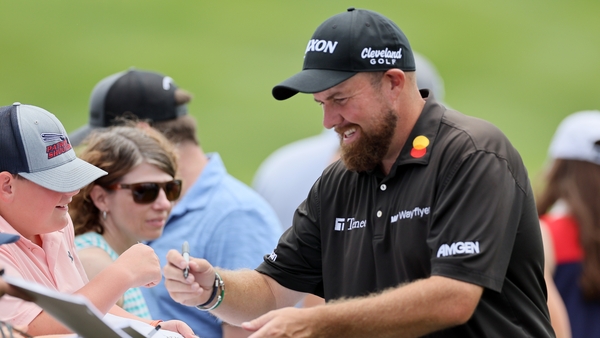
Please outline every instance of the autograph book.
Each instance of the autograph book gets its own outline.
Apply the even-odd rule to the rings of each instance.
[[[31,298],[31,300],[75,333],[74,337],[91,338],[97,337],[110,338],[159,338],[184,338],[178,333],[160,329],[156,330],[153,326],[143,322],[120,317],[109,314],[105,316],[86,298],[82,295],[63,293],[29,281],[8,276],[2,276],[6,282]]]

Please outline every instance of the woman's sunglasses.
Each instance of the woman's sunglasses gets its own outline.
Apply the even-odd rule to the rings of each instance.
[[[155,182],[145,182],[130,184],[114,184],[108,187],[109,190],[127,189],[131,189],[134,202],[141,204],[146,204],[153,203],[157,198],[161,188],[165,191],[166,197],[169,201],[174,201],[180,197],[182,185],[182,180],[171,180],[173,181],[159,183]]]

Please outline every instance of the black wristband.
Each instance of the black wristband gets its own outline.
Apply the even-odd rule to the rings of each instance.
[[[213,302],[216,297],[218,288],[217,278],[215,275],[215,282],[213,285],[213,289],[211,295],[208,300],[204,303],[199,305],[196,306],[198,307],[205,307],[211,303]]]

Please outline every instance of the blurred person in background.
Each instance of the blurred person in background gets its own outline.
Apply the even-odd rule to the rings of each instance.
[[[134,126],[118,126],[94,132],[84,141],[86,145],[78,157],[109,173],[81,189],[80,193],[74,196],[69,209],[75,229],[75,244],[88,278],[93,278],[112,263],[125,251],[137,243],[153,240],[160,237],[174,202],[181,194],[181,180],[176,180],[177,162],[173,147],[159,132],[151,128],[138,128]],[[142,318],[151,319],[146,303],[139,288],[131,288],[126,291],[117,303],[125,310]]]
[[[73,223],[68,212],[70,202],[80,189],[106,174],[106,172],[77,157],[62,124],[54,115],[39,107],[15,103],[10,106],[0,107],[0,232],[19,235],[19,239],[13,243],[0,246],[0,264],[5,270],[4,275],[33,282],[56,291],[85,296],[103,315],[110,313],[117,316],[141,321],[152,325],[152,321],[135,316],[116,306],[116,302],[128,288],[143,286],[151,287],[161,281],[160,261],[151,248],[143,244],[137,244],[128,249],[113,263],[92,279],[88,279],[75,248]],[[5,295],[0,300],[0,320],[19,326],[27,326],[27,333],[34,335],[71,333],[69,329],[64,326],[36,304],[19,298]],[[192,331],[184,322],[173,320],[160,323],[163,329],[179,332],[186,338],[194,336]]]
[[[547,278],[553,278],[568,313],[573,338],[600,337],[600,111],[580,111],[567,116],[559,125],[550,144],[549,150],[550,166],[545,175],[544,186],[537,198],[537,207],[545,237]],[[549,293],[549,304],[554,301]]]
[[[90,122],[71,134],[74,144],[78,143],[93,129],[104,128],[119,122],[121,117],[132,117],[148,123],[158,130],[174,145],[178,158],[178,171],[176,176],[183,181],[182,195],[174,207],[165,226],[162,236],[147,243],[155,250],[163,266],[167,264],[166,257],[168,250],[181,249],[183,242],[188,240],[191,256],[208,258],[218,266],[229,269],[256,268],[262,260],[264,253],[272,251],[281,232],[281,227],[274,211],[264,199],[249,187],[228,173],[218,153],[205,153],[198,142],[196,120],[188,114],[188,104],[193,97],[190,93],[176,85],[172,78],[156,72],[132,69],[105,77],[93,88],[90,100]],[[197,333],[205,338],[224,337],[244,337],[250,334],[238,327],[225,324],[211,315],[174,302],[162,282],[151,290],[143,287],[142,291],[152,317],[166,320],[174,317],[188,322]]]

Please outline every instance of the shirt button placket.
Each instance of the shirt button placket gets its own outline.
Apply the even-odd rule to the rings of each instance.
[[[376,211],[375,214],[376,217],[374,221],[374,235],[377,237],[381,237],[380,239],[384,237],[385,230],[386,228],[383,210],[386,210],[384,201],[386,200],[384,193],[387,189],[387,184],[379,184],[378,188],[380,192],[379,194],[376,194],[377,198],[377,202],[375,208]]]
[[[379,188],[380,188],[381,191],[386,191],[387,187],[387,185],[385,184],[381,184]],[[383,214],[383,213],[380,208],[380,210],[377,211],[376,216],[379,218],[381,218]]]
[[[380,190],[382,191],[386,191],[387,187],[387,185],[385,184],[381,184],[380,186]],[[383,214],[383,213],[380,208],[380,210],[377,211],[376,216],[379,218],[381,218]]]

